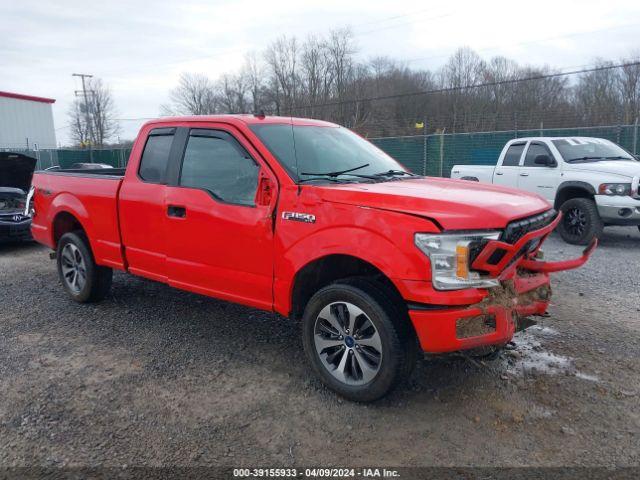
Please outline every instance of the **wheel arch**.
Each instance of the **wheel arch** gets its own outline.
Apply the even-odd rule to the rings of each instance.
[[[568,200],[572,198],[588,198],[593,200],[596,193],[595,189],[590,183],[579,181],[567,181],[560,184],[557,191],[554,203],[554,208],[557,210]]]
[[[86,229],[76,215],[66,210],[60,210],[55,215],[52,222],[52,244],[54,249],[56,248],[61,237],[67,233],[80,230],[86,235]]]
[[[290,300],[290,316],[295,319],[300,319],[308,302],[315,293],[322,288],[339,280],[360,277],[368,278],[376,282],[393,301],[403,304],[402,296],[392,280],[373,264],[359,257],[347,254],[330,254],[315,259],[306,264],[296,272],[292,284]]]

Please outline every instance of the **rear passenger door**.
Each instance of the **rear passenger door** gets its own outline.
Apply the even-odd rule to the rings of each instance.
[[[542,142],[533,141],[528,145],[525,156],[523,165],[520,170],[518,178],[518,188],[531,192],[536,193],[553,203],[555,199],[555,193],[559,180],[558,165],[552,167],[535,163],[535,158],[540,155],[546,155],[553,160],[554,157],[548,147]]]
[[[129,271],[134,274],[146,277],[158,281],[167,282],[166,248],[166,222],[165,205],[166,181],[170,158],[176,132],[176,128],[157,128],[149,131],[138,167],[135,171],[128,171],[120,189],[118,200],[120,229]]]
[[[493,182],[494,184],[507,186],[517,188],[520,168],[520,163],[526,143],[527,142],[524,141],[520,142],[515,142],[508,146],[501,165],[497,166],[494,173]]]
[[[177,287],[266,309],[272,309],[273,257],[273,215],[277,194],[275,177],[252,147],[243,137],[220,126],[220,128],[191,128],[186,137],[183,156],[174,180],[167,188],[165,200],[165,214],[168,220],[167,234],[169,283]],[[264,182],[269,184],[269,194],[265,196]]]

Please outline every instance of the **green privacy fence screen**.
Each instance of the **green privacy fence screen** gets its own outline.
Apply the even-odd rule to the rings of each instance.
[[[131,149],[94,149],[90,150],[86,149],[45,149],[35,150],[19,148],[2,148],[0,145],[0,150],[4,150],[22,153],[37,159],[37,169],[42,170],[50,167],[57,166],[64,168],[70,168],[77,163],[101,163],[110,165],[114,167],[124,167],[127,163]]]
[[[495,165],[502,149],[506,142],[512,139],[533,136],[583,136],[605,138],[615,142],[634,154],[638,154],[640,149],[639,140],[640,126],[636,125],[613,126],[509,131],[447,134],[434,134],[417,136],[377,138],[369,139],[376,145],[415,173],[432,176],[450,176],[452,166],[456,164],[483,165]]]
[[[585,136],[605,138],[617,143],[634,154],[638,154],[640,150],[639,139],[640,125],[617,125],[612,126],[530,130],[421,135],[402,137],[372,138],[371,141],[415,173],[432,176],[450,176],[451,167],[455,164],[486,165],[495,165],[501,151],[506,142],[511,139],[532,136]],[[77,149],[53,149],[55,150],[21,151],[38,159],[38,168],[43,169],[53,166],[69,168],[75,163],[103,163],[118,167],[126,167],[131,149],[101,149],[97,150]]]

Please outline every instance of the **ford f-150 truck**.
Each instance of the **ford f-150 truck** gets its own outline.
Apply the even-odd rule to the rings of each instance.
[[[533,137],[510,140],[503,148],[496,167],[456,165],[452,168],[451,177],[513,187],[539,194],[553,204],[564,216],[558,230],[565,242],[576,244],[588,244],[593,238],[601,235],[605,225],[627,225],[640,227],[640,195],[638,187],[640,178],[640,163],[635,156],[607,139],[584,137]]]
[[[33,238],[55,250],[59,275],[65,291],[78,302],[96,301],[107,296],[114,268],[182,289],[278,313],[302,321],[303,345],[310,363],[324,383],[350,400],[370,401],[381,397],[409,374],[419,352],[441,353],[509,343],[523,316],[545,313],[550,300],[549,272],[576,267],[585,262],[596,243],[587,248],[581,258],[560,262],[543,262],[539,255],[540,244],[562,219],[543,198],[507,188],[413,175],[376,147],[349,130],[330,123],[305,119],[241,115],[165,118],[144,124],[134,145],[126,171],[114,169],[36,172],[28,207],[33,216]]]

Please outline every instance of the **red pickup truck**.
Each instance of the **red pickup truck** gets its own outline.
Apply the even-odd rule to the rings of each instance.
[[[355,401],[371,401],[384,395],[409,374],[419,352],[438,353],[502,345],[510,341],[522,316],[545,313],[550,299],[549,272],[575,267],[584,263],[595,246],[595,241],[579,259],[552,264],[540,261],[539,246],[560,221],[559,215],[539,196],[507,188],[439,178],[426,178],[410,173],[389,156],[350,130],[330,123],[306,119],[239,115],[165,118],[145,123],[135,143],[126,169],[37,171],[29,198],[34,239],[56,250],[58,272],[64,289],[77,302],[102,300],[110,289],[113,268],[186,290],[278,313],[303,321],[303,346],[313,369],[330,388]]]

